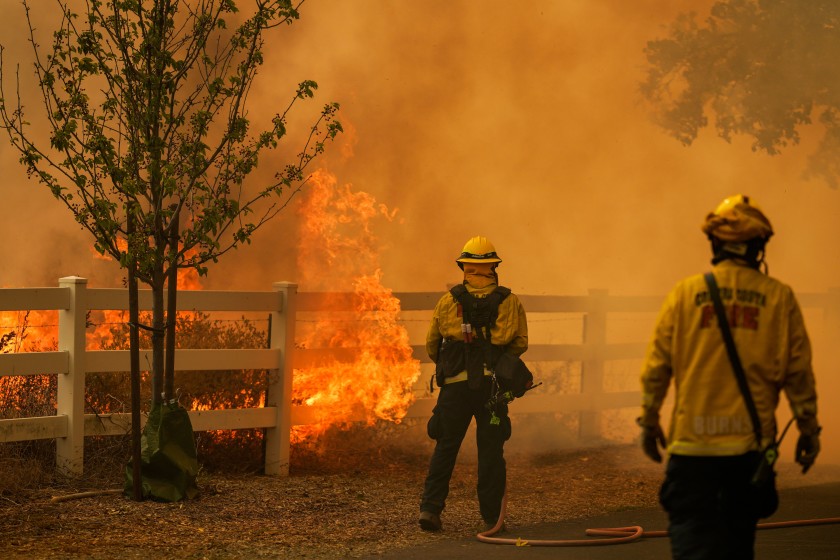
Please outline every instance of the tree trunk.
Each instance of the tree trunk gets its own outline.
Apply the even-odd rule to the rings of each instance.
[[[132,439],[132,480],[133,500],[142,502],[141,457],[140,395],[141,381],[140,377],[139,340],[139,303],[138,284],[136,276],[137,260],[129,246],[128,278],[130,354],[131,411]],[[129,241],[135,233],[135,220],[133,214],[129,210],[127,228]]]
[[[169,247],[172,255],[167,282],[167,301],[165,355],[164,388],[165,400],[175,399],[175,359],[177,304],[177,274],[178,268],[177,263],[179,220],[179,214],[174,214],[170,226],[171,230]]]
[[[165,401],[163,377],[164,369],[164,344],[165,340],[164,303],[164,279],[162,258],[155,265],[153,274],[152,293],[152,377],[152,405],[159,404]]]

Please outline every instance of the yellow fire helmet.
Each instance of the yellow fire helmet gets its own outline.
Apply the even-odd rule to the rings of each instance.
[[[461,268],[463,268],[463,263],[501,263],[502,261],[497,254],[494,246],[486,237],[480,236],[475,236],[468,240],[465,244],[459,257],[456,261]]]
[[[746,195],[739,194],[728,197],[721,202],[715,210],[707,215],[701,229],[707,236],[716,238],[722,241],[739,243],[754,239],[769,239],[773,234],[773,229],[768,219],[754,202]]]

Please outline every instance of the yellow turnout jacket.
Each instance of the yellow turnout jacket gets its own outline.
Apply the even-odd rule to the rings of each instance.
[[[651,426],[659,422],[659,412],[673,377],[675,387],[674,407],[669,429],[668,452],[675,454],[697,456],[738,455],[757,448],[752,423],[729,360],[704,277],[701,273],[679,282],[668,295],[661,309],[643,367],[641,378],[643,395],[641,424]],[[764,446],[776,435],[775,413],[780,391],[784,391],[802,434],[811,434],[818,430],[815,383],[811,362],[811,348],[800,308],[790,287],[747,266],[728,260],[717,264],[713,269],[738,351],[760,420]]]
[[[491,343],[505,347],[505,351],[513,354],[520,355],[528,349],[528,334],[525,310],[516,295],[511,293],[500,304],[496,323],[491,329]],[[442,338],[460,340],[464,339],[461,329],[462,318],[458,316],[457,302],[451,293],[447,292],[440,299],[435,308],[426,340],[426,350],[433,362],[437,362],[438,352]],[[466,287],[473,296],[480,298],[485,297],[497,287],[495,283],[482,288],[475,288],[467,282]]]

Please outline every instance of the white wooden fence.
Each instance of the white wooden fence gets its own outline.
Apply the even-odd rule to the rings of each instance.
[[[84,436],[126,434],[130,428],[130,414],[97,415],[84,413],[84,386],[86,373],[129,371],[129,351],[90,351],[85,349],[86,315],[88,310],[111,310],[128,309],[127,289],[89,289],[85,278],[67,277],[60,279],[58,288],[0,289],[0,310],[58,310],[58,350],[53,352],[40,352],[0,354],[0,376],[58,374],[57,407],[56,416],[0,420],[0,442],[56,438],[57,467],[70,474],[82,473]],[[270,349],[221,350],[215,349],[177,350],[174,369],[181,371],[201,370],[264,369],[277,371],[280,375],[271,375],[264,408],[191,411],[190,417],[195,430],[265,428],[266,448],[265,470],[266,474],[288,474],[290,430],[292,424],[291,393],[292,364],[285,358],[291,355],[294,338],[296,284],[281,282],[273,284],[273,292],[179,291],[178,309],[182,311],[258,311],[272,313],[272,327]],[[140,290],[140,308],[151,309],[151,292]],[[151,350],[141,351],[141,363],[145,354],[149,363]]]
[[[85,278],[69,277],[59,279],[59,287],[0,289],[0,310],[58,310],[58,351],[0,354],[0,377],[51,374],[58,375],[56,416],[0,419],[0,443],[27,440],[56,439],[57,467],[70,474],[82,473],[84,436],[116,435],[129,433],[131,421],[129,413],[104,415],[84,414],[85,373],[129,371],[129,351],[94,351],[85,349],[85,326],[87,310],[126,310],[128,299],[126,289],[88,288]],[[272,326],[269,349],[207,350],[176,350],[175,370],[272,370],[264,408],[189,411],[195,431],[265,428],[266,449],[265,474],[288,475],[291,426],[307,424],[310,413],[305,406],[291,406],[292,371],[331,349],[294,350],[297,313],[333,310],[337,299],[316,293],[299,293],[294,283],[276,282],[271,291],[257,292],[209,291],[179,291],[178,311],[225,311],[270,313]],[[519,296],[528,313],[529,323],[541,313],[581,315],[582,341],[566,344],[531,344],[525,358],[530,365],[542,362],[575,362],[581,364],[580,392],[552,394],[537,392],[516,403],[516,413],[579,412],[580,439],[586,440],[599,437],[602,411],[640,406],[639,391],[604,391],[605,362],[643,357],[646,342],[608,342],[607,318],[610,313],[655,313],[661,304],[662,296],[613,296],[605,290],[591,290],[587,296]],[[840,317],[840,289],[821,294],[802,294],[797,297],[804,308],[820,308],[831,331],[836,333]],[[395,293],[404,312],[431,312],[441,292]],[[419,395],[407,413],[409,418],[428,418],[436,400],[427,393]],[[413,346],[415,356],[422,364],[431,364],[421,343]],[[151,309],[151,293],[141,289],[140,309]],[[351,309],[353,294],[345,294],[347,309]],[[645,340],[650,333],[646,330],[638,339]],[[429,381],[427,377],[417,382],[420,387]]]

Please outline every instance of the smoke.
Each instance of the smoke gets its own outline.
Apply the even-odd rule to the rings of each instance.
[[[501,281],[520,294],[584,294],[589,288],[605,288],[616,294],[664,294],[678,279],[709,267],[709,248],[699,229],[703,216],[727,195],[741,192],[752,196],[769,216],[777,233],[768,246],[769,271],[799,292],[823,291],[838,286],[840,193],[802,177],[810,146],[794,147],[776,157],[753,153],[743,138],[728,144],[707,130],[687,149],[652,124],[636,92],[643,75],[645,41],[660,37],[684,4],[657,0],[630,3],[623,0],[526,0],[512,4],[506,1],[434,0],[415,2],[307,0],[299,22],[272,35],[265,49],[266,64],[250,100],[252,121],[265,121],[282,108],[298,81],[311,78],[321,85],[313,108],[329,101],[341,102],[341,120],[347,131],[318,163],[338,178],[399,212],[400,220],[380,222],[382,283],[395,291],[433,291],[461,278],[453,262],[467,238],[478,234],[491,238],[504,262],[499,269]],[[54,285],[57,277],[75,274],[91,277],[94,285],[119,285],[120,271],[91,258],[88,238],[42,187],[27,179],[6,142],[0,143],[0,163],[4,171],[0,217],[7,249],[0,285]],[[203,284],[210,289],[269,289],[272,281],[296,280],[296,216],[289,210],[256,234],[251,245],[223,257]],[[28,56],[22,10],[8,2],[0,26],[6,68]],[[827,336],[814,331],[815,360],[822,402],[839,389],[831,371],[840,363]],[[311,122],[312,112],[304,112],[290,121],[290,128]],[[840,424],[824,404],[823,424]],[[691,5],[701,15],[714,3],[709,0]],[[820,315],[807,316],[812,331],[822,327]],[[46,45],[50,28],[44,23],[39,30]],[[28,65],[21,65],[21,78],[28,80]]]

